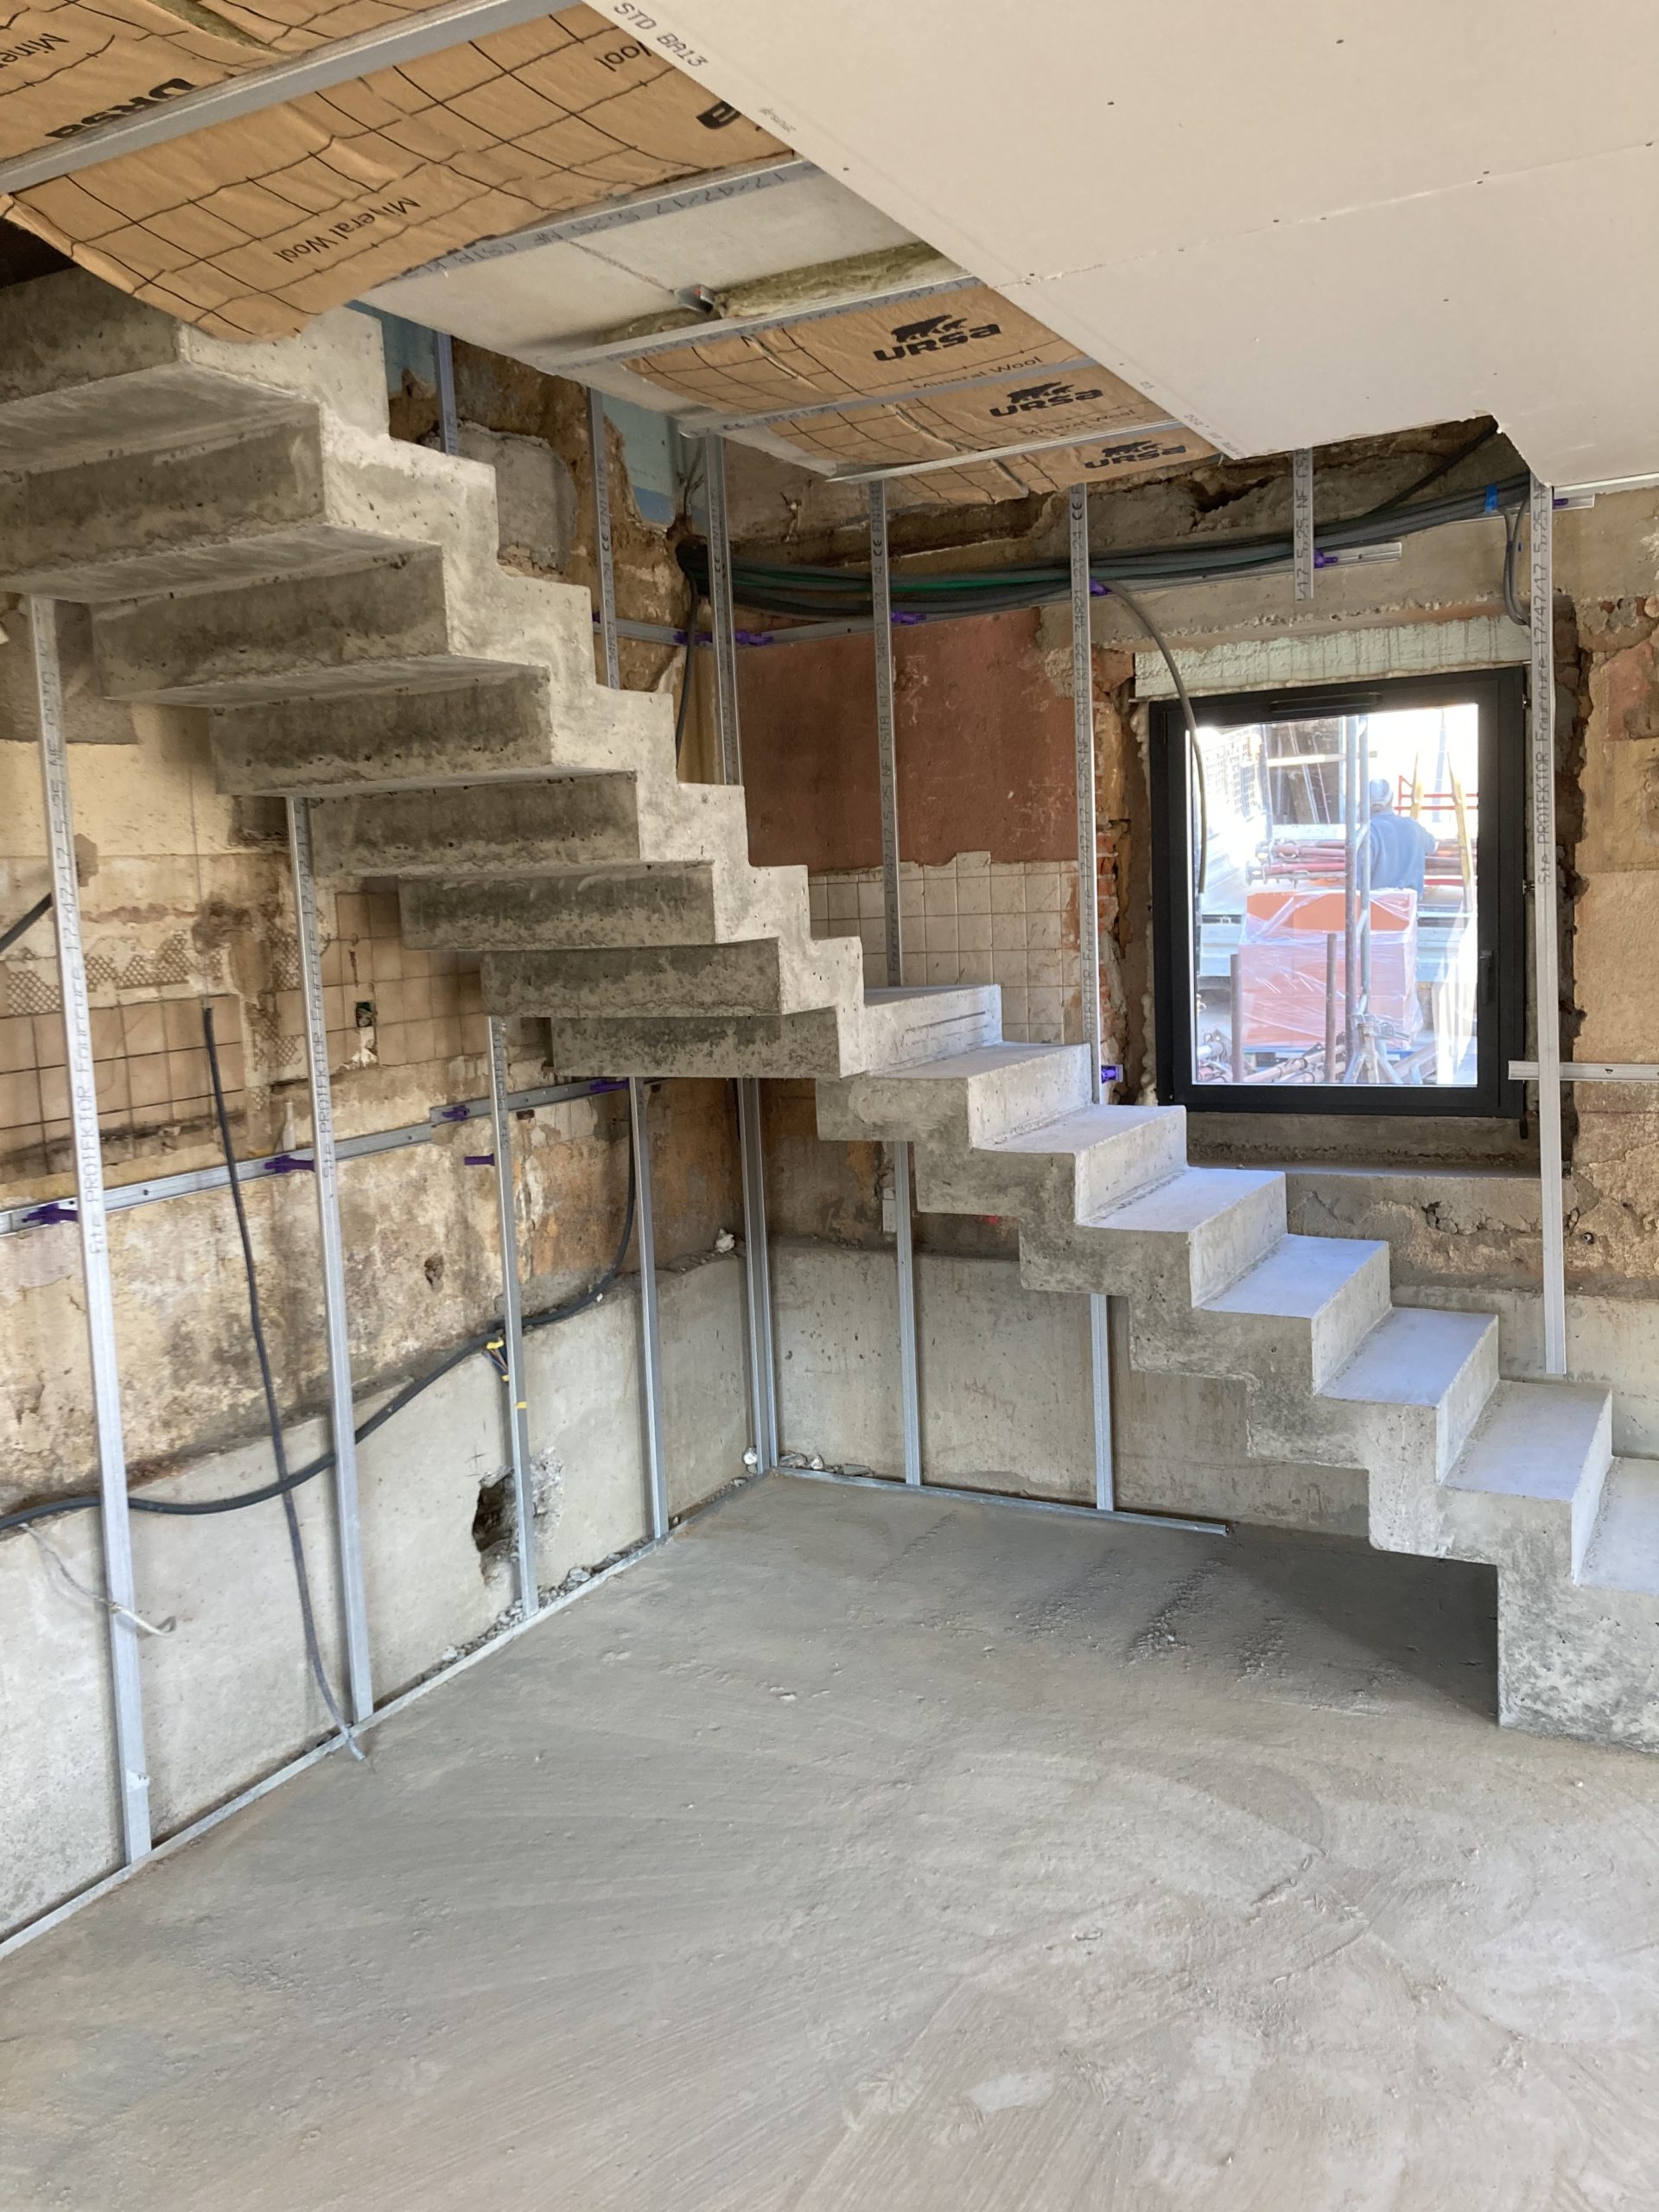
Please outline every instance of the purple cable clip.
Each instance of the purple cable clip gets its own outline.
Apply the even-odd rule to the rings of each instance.
[[[1090,596],[1109,596],[1110,587],[1090,577],[1089,587]]]
[[[31,1210],[22,1217],[28,1226],[49,1225],[76,1222],[79,1217],[77,1206],[74,1201],[53,1201]]]
[[[448,1122],[464,1122],[471,1118],[469,1109],[466,1104],[450,1104],[435,1109],[436,1120]]]
[[[916,626],[925,623],[927,618],[923,613],[893,609],[890,613],[890,623],[892,626]]]
[[[291,1153],[282,1153],[270,1157],[260,1165],[260,1173],[265,1176],[278,1176],[297,1172],[311,1172],[315,1166],[314,1160]]]
[[[495,1162],[495,1155],[493,1152],[486,1154],[468,1154],[463,1156],[463,1165],[484,1165],[493,1166]]]

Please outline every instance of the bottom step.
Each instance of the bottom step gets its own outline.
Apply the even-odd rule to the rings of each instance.
[[[1582,1584],[1594,1587],[1659,1596],[1659,1462],[1630,1459],[1614,1459],[1605,1480],[1600,1512],[1578,1578]]]

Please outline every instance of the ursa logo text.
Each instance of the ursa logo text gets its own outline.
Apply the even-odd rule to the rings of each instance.
[[[994,418],[1077,404],[1099,398],[1103,395],[1100,388],[1076,391],[1063,380],[1052,380],[1009,391],[1003,404],[988,410]]]
[[[149,92],[80,118],[78,121],[50,130],[47,135],[53,139],[67,138],[91,128],[136,114],[196,89],[188,79],[177,78],[164,81],[151,88]]]
[[[897,361],[1000,334],[1000,326],[995,321],[969,327],[961,317],[941,314],[893,328],[888,346],[873,349],[873,358],[879,361]]]

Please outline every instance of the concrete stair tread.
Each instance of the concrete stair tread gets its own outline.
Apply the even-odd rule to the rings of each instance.
[[[1612,1460],[1604,1487],[1599,1515],[1578,1578],[1581,1584],[1609,1590],[1659,1596],[1659,1461],[1622,1458]]]
[[[1203,1301],[1203,1311],[1313,1319],[1367,1266],[1375,1253],[1386,1248],[1373,1241],[1287,1234],[1273,1250],[1229,1288]]]
[[[1069,1054],[1075,1048],[1052,1045],[1032,1045],[1000,1039],[923,1062],[908,1064],[890,1071],[894,1081],[969,1080],[1026,1065],[1039,1065]],[[866,990],[867,1002],[873,1003],[889,995],[886,991]]]
[[[1491,1316],[1396,1306],[1368,1336],[1354,1357],[1319,1395],[1334,1400],[1427,1406],[1439,1405],[1497,1326]]]
[[[1562,1382],[1507,1382],[1500,1383],[1446,1482],[1447,1488],[1570,1505],[1586,1472],[1596,1473],[1597,1441],[1603,1431],[1608,1393],[1602,1389]]]
[[[1092,1147],[1123,1137],[1165,1116],[1170,1109],[1156,1107],[1116,1107],[1101,1105],[1087,1107],[995,1139],[983,1148],[991,1152],[1039,1154],[1078,1154]]]
[[[1182,1234],[1200,1228],[1279,1179],[1278,1171],[1190,1167],[1084,1224],[1090,1228],[1149,1233]],[[1111,1109],[1156,1115],[1160,1109]]]

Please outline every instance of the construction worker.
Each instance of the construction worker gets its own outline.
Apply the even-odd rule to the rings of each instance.
[[[1421,903],[1425,888],[1425,866],[1427,855],[1437,849],[1440,840],[1422,823],[1394,811],[1392,787],[1388,780],[1376,778],[1369,785],[1370,812],[1367,844],[1371,890],[1402,888],[1413,891]]]

